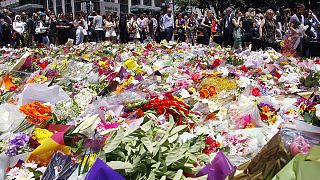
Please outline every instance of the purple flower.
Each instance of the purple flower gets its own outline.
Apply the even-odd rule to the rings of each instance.
[[[9,156],[14,156],[18,154],[18,150],[19,150],[26,147],[28,142],[29,142],[30,136],[24,133],[21,133],[21,132],[14,135],[13,140],[12,138],[9,142],[10,146],[6,153]]]
[[[50,78],[48,79],[52,79],[59,74],[58,73],[58,72],[52,69],[49,69],[46,74],[46,77]]]

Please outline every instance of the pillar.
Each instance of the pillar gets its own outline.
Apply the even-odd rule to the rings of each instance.
[[[62,8],[63,14],[65,14],[65,0],[61,0]]]
[[[155,7],[155,0],[151,0],[151,6]]]
[[[57,7],[56,0],[52,0],[53,4],[53,10],[57,16],[58,13],[57,12]]]
[[[132,13],[131,12],[132,1],[130,0],[128,0],[128,13]]]
[[[74,0],[71,0],[71,5],[73,17],[75,18],[75,4]]]
[[[140,0],[140,5],[143,5],[143,1],[145,0]]]

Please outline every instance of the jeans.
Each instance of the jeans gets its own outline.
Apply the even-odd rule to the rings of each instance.
[[[165,29],[165,35],[167,42],[171,41],[173,34],[173,27],[169,27]]]
[[[48,46],[50,43],[48,36],[42,36],[42,43]]]

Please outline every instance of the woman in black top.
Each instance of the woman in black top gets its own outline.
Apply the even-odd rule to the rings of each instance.
[[[63,14],[61,14],[58,21],[57,22],[56,29],[57,27],[58,41],[58,45],[60,45],[64,44],[68,41],[69,33],[69,22],[65,19],[65,15]]]
[[[201,26],[203,27],[204,39],[204,43],[205,45],[209,45],[211,34],[212,18],[212,13],[209,9],[207,12],[207,16],[204,17],[202,21]]]
[[[246,49],[249,48],[251,49],[252,40],[253,36],[254,27],[254,23],[250,12],[247,12],[245,15],[245,19],[242,23],[243,37],[243,39],[244,45]]]
[[[56,26],[57,24],[57,20],[55,15],[51,15],[49,23],[49,38],[51,43],[55,45],[57,45],[57,30]]]

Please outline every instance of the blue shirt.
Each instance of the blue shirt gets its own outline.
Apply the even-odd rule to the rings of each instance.
[[[163,25],[165,29],[169,27],[172,27],[173,29],[174,25],[174,19],[172,14],[169,18],[168,14],[165,14],[163,17]]]

